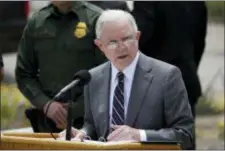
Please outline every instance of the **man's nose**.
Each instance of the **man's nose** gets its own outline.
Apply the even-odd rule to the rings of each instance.
[[[123,41],[119,41],[118,43],[118,47],[121,48],[125,48],[126,46],[124,42]]]

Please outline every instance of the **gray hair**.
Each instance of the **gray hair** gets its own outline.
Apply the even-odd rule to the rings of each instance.
[[[96,23],[96,37],[99,38],[100,38],[100,36],[104,25],[107,21],[107,23],[112,22],[112,24],[116,21],[121,21],[121,20],[125,21],[129,21],[130,24],[134,31],[135,32],[139,31],[138,30],[136,22],[133,16],[129,13],[125,11],[121,10],[116,10],[116,9],[114,10],[107,10],[103,11],[101,15],[99,17]]]

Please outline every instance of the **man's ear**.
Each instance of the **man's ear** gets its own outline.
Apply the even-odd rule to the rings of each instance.
[[[103,46],[100,40],[99,39],[95,39],[94,42],[97,47],[103,52]]]
[[[139,32],[138,30],[136,33],[136,40],[138,40],[139,41],[141,34],[140,30]]]

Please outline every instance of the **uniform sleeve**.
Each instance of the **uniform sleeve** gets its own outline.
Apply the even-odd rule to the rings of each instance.
[[[40,83],[38,79],[38,66],[37,55],[35,54],[34,47],[34,38],[32,33],[34,30],[34,18],[32,17],[28,22],[25,28],[21,39],[19,45],[16,67],[15,72],[16,79],[18,86],[19,89],[24,96],[28,98],[33,105],[40,109],[50,100],[42,91],[42,89]]]

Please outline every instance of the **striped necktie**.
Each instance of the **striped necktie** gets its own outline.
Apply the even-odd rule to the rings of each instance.
[[[120,71],[117,75],[118,79],[118,83],[115,89],[113,98],[112,119],[112,124],[115,125],[124,125],[125,118],[124,105],[124,74],[121,72]]]

